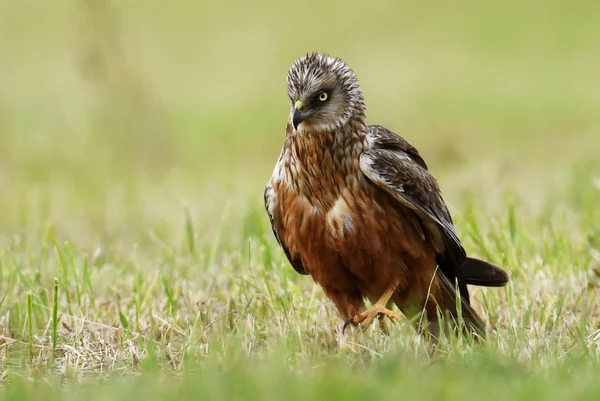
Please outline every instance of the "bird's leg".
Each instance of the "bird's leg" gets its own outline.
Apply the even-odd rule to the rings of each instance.
[[[343,331],[350,325],[357,326],[361,324],[366,328],[373,322],[376,317],[381,316],[385,316],[398,322],[404,321],[404,317],[401,315],[390,310],[386,307],[389,301],[396,289],[398,284],[396,284],[389,288],[372,307],[361,313],[353,316],[344,323]]]

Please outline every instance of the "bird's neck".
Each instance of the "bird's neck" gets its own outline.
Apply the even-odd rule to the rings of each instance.
[[[288,134],[284,148],[284,161],[289,184],[301,195],[315,203],[330,208],[343,190],[350,186],[357,184],[361,177],[359,163],[359,157],[366,145],[366,125],[363,118],[350,119],[346,125],[334,131],[318,132],[305,131],[301,133],[293,132],[288,125]]]

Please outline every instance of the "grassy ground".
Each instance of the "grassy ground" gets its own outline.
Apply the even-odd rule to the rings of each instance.
[[[600,8],[593,1],[412,3],[380,2],[368,5],[306,1],[290,7],[278,3],[223,5],[148,0],[143,7],[136,1],[0,1],[0,361],[1,397],[17,399],[238,399],[470,399],[527,400],[597,399],[600,394],[600,270],[600,74]],[[345,58],[360,75],[371,122],[386,125],[416,144],[438,178],[468,252],[506,267],[513,280],[505,289],[473,289],[476,308],[497,330],[485,347],[455,341],[443,342],[433,358],[408,326],[394,326],[386,336],[373,327],[365,333],[340,334],[340,320],[318,287],[294,272],[273,240],[262,205],[262,191],[278,155],[288,111],[284,73],[296,57],[317,49]]]

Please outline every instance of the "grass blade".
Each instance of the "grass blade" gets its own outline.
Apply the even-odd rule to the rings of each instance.
[[[58,278],[54,278],[53,304],[52,315],[52,349],[54,354],[56,350],[57,340],[58,316],[58,290],[59,292]]]
[[[29,339],[28,337],[29,355],[31,361],[33,358],[33,298],[32,300],[33,295],[30,290],[27,294],[27,309],[28,313],[27,318]]]

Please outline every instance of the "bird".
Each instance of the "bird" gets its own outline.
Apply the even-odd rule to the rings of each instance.
[[[303,275],[310,275],[336,307],[344,322],[343,329],[349,326],[366,328],[378,317],[400,322],[413,319],[419,332],[438,338],[448,328],[469,332],[479,338],[486,338],[486,325],[471,305],[468,285],[502,287],[510,281],[506,271],[488,262],[467,256],[456,230],[438,184],[418,150],[399,135],[380,125],[367,125],[364,97],[356,74],[342,59],[323,53],[308,53],[294,61],[287,73],[286,83],[290,106],[284,143],[271,177],[264,189],[264,201],[275,238],[295,271]],[[372,307],[364,309],[367,299]],[[393,312],[395,304],[401,313]]]

